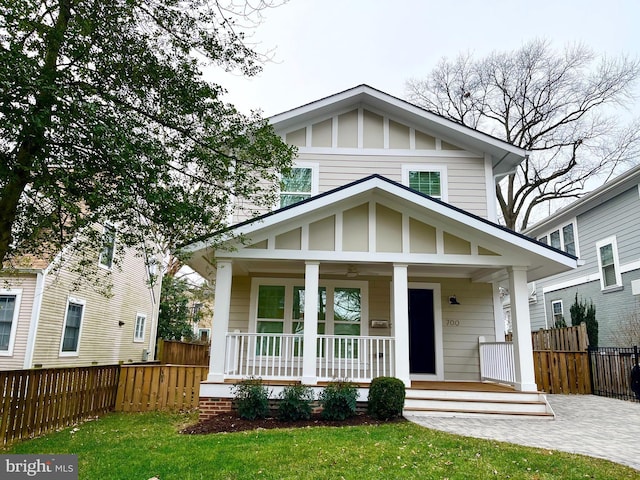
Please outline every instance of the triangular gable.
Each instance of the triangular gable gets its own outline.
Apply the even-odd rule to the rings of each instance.
[[[275,130],[291,144],[307,148],[334,146],[344,148],[390,148],[433,149],[437,141],[439,150],[466,150],[475,154],[487,154],[491,156],[495,176],[504,175],[513,170],[523,159],[527,152],[506,142],[435,114],[415,105],[366,85],[361,85],[271,117],[270,121]],[[358,129],[372,133],[358,137]],[[384,137],[380,134],[383,130],[387,132]],[[361,144],[357,144],[357,138],[361,138]]]

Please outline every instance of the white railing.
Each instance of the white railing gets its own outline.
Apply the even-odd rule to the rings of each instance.
[[[236,378],[258,377],[266,379],[299,380],[303,375],[303,336],[291,334],[270,334],[228,333],[226,337],[225,366],[225,377]],[[367,382],[376,377],[383,376],[393,376],[395,372],[394,339],[390,337],[376,337],[325,335],[318,335],[317,340],[316,376],[319,381],[329,381],[335,379],[347,379],[354,381]]]
[[[514,385],[516,383],[513,342],[485,342],[483,337],[479,337],[479,346],[480,368],[481,380],[487,380]]]

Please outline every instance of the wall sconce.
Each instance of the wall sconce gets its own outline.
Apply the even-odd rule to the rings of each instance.
[[[457,300],[456,296],[454,295],[453,295],[449,297],[449,301],[450,305],[460,305],[460,304]]]
[[[118,322],[119,327],[120,326],[121,327],[125,325],[125,322],[121,320]]]

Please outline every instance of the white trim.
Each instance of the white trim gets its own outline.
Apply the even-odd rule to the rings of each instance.
[[[440,188],[441,192],[440,197],[434,197],[446,202],[448,201],[448,181],[447,166],[439,164],[402,164],[402,184],[409,187],[409,172],[436,172],[440,174]]]
[[[434,311],[434,329],[435,351],[436,371],[435,375],[415,374],[410,374],[411,380],[436,380],[440,381],[444,380],[444,355],[443,338],[442,315],[441,292],[441,285],[437,283],[408,282],[408,289],[421,289],[433,291]],[[407,350],[407,358],[409,354]]]
[[[14,348],[20,309],[22,296],[22,289],[0,289],[0,295],[12,297],[15,297],[13,315],[9,337],[8,347],[7,350],[0,350],[0,356],[13,356],[13,352]]]
[[[136,317],[134,325],[134,330],[133,343],[144,343],[144,339],[146,334],[147,322],[147,313],[136,313]],[[143,319],[142,330],[142,336],[137,336],[138,325],[138,321],[141,317]]]
[[[600,277],[601,290],[604,291],[616,288],[622,286],[622,282],[616,236],[614,235],[596,242],[596,255],[598,262],[598,273]],[[605,285],[602,265],[602,261],[600,253],[601,248],[608,245],[612,246],[613,263],[615,271],[615,285]]]
[[[370,156],[409,157],[424,157],[457,158],[482,158],[481,154],[464,150],[443,150],[415,149],[415,143],[410,143],[410,148],[412,144],[414,149],[401,149],[363,148],[361,149],[353,147],[298,147],[297,149],[299,154],[317,154],[330,155],[353,156]]]
[[[493,174],[492,163],[492,159],[490,154],[485,153],[484,158],[485,176],[487,204],[487,219],[495,223],[498,223],[497,200],[496,191],[496,187]]]
[[[31,317],[24,358],[23,363],[23,368],[28,369],[32,368],[36,340],[44,291],[45,281],[48,269],[43,272],[37,274],[36,283],[33,300]]]
[[[294,169],[310,169],[312,174],[311,183],[311,190],[309,194],[311,198],[319,193],[319,162],[295,161],[291,168]],[[273,210],[277,210],[281,207],[281,203],[280,196],[282,193],[280,186],[282,175],[278,173],[278,200],[276,205],[274,205]]]
[[[539,241],[544,237],[546,240],[545,244],[551,246],[551,240],[550,235],[555,232],[558,232],[560,241],[560,250],[567,252],[566,251],[565,239],[563,229],[572,224],[574,247],[575,252],[573,255],[577,257],[580,256],[578,239],[577,218],[573,217],[572,219],[568,219],[558,224],[554,227],[541,233],[535,235],[535,239]]]
[[[69,296],[66,303],[64,320],[61,335],[59,354],[60,357],[77,357],[79,353],[85,314],[86,308],[86,300]],[[62,350],[64,342],[65,333],[68,319],[69,308],[70,304],[81,305],[82,309],[78,334],[78,338],[76,348],[74,351],[64,351]]]

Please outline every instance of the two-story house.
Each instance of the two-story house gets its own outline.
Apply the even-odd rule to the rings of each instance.
[[[561,318],[571,325],[570,307],[574,303],[577,292],[579,301],[592,301],[596,308],[596,316],[599,326],[599,346],[626,346],[619,344],[624,333],[624,325],[637,311],[640,292],[640,243],[637,238],[640,231],[640,165],[622,174],[550,216],[527,229],[524,233],[545,243],[579,257],[581,261],[579,268],[538,280],[532,288],[531,321],[533,329],[554,327]]]
[[[575,268],[576,258],[497,225],[495,184],[521,162],[527,152],[495,138],[443,118],[366,85],[362,85],[271,117],[274,130],[299,150],[294,169],[281,183],[280,205],[256,218],[236,217],[234,226],[184,247],[192,254],[189,265],[202,275],[215,280],[215,309],[212,330],[212,354],[208,379],[201,387],[201,407],[229,400],[229,382],[252,376],[274,381],[298,381],[311,386],[337,378],[346,378],[364,385],[360,398],[366,398],[366,385],[372,378],[383,375],[399,377],[409,388],[436,386],[449,393],[461,384],[475,400],[482,393],[481,366],[513,368],[513,377],[505,380],[517,391],[536,392],[531,349],[527,282]],[[479,336],[487,342],[505,341],[498,283],[508,280],[514,299],[514,348],[498,360],[483,359],[479,347]],[[501,403],[490,408],[504,409]]]
[[[95,252],[94,264],[85,271],[93,277],[90,282],[79,280],[79,274],[75,266],[80,258],[78,253],[60,252],[51,263],[38,258],[21,258],[16,267],[5,271],[0,278],[0,370],[107,365],[154,360],[162,272],[155,261],[144,258],[132,249],[124,249],[123,258],[116,259],[118,235],[114,225],[96,227],[103,230],[104,247],[101,252]],[[111,286],[108,296],[104,290],[106,286]]]

